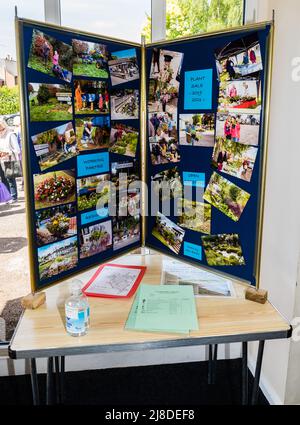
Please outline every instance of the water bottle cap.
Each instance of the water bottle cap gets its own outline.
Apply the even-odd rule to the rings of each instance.
[[[82,282],[78,279],[74,279],[71,284],[71,291],[72,295],[80,295],[82,291]]]

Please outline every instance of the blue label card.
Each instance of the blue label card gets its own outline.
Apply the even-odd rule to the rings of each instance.
[[[190,186],[194,187],[203,188],[205,187],[205,173],[191,172],[183,172],[183,185],[186,186]]]
[[[202,260],[202,247],[198,245],[193,244],[188,242],[184,242],[184,255],[197,260]]]
[[[104,153],[99,153],[83,155],[79,155],[77,158],[77,167],[78,177],[90,176],[91,175],[103,173],[109,171],[109,152],[102,152]]]
[[[85,225],[102,219],[108,217],[108,207],[104,207],[102,208],[97,210],[84,213],[81,214],[81,225]]]
[[[206,69],[202,70],[191,71],[185,72],[185,78],[184,101],[184,110],[208,110],[212,108],[212,89],[213,69]]]

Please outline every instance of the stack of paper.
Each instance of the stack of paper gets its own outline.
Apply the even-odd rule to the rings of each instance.
[[[179,333],[188,334],[190,331],[199,329],[194,294],[192,286],[173,286],[149,285],[141,284],[137,292],[130,313],[125,326],[126,330],[135,330],[168,333]]]

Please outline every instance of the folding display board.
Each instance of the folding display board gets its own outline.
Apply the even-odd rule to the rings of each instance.
[[[269,77],[272,48],[272,23],[268,22],[226,31],[148,45],[133,43],[43,23],[16,18],[21,96],[21,108],[31,279],[32,289],[35,291],[144,245],[180,259],[233,276],[254,285],[258,285],[260,261],[266,158]],[[135,184],[140,180],[148,185]]]

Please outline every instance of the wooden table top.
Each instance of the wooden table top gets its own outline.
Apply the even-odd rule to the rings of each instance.
[[[128,316],[134,297],[127,299],[110,299],[89,297],[91,316],[91,325],[86,336],[80,337],[73,337],[68,335],[65,328],[64,303],[69,294],[70,279],[46,290],[46,303],[35,310],[25,310],[11,343],[9,351],[11,357],[16,358],[42,357],[113,351],[120,351],[220,343],[282,338],[287,338],[290,334],[290,325],[269,302],[264,305],[245,300],[244,296],[245,286],[234,281],[234,286],[237,294],[236,298],[214,297],[197,297],[196,301],[199,324],[199,331],[192,331],[189,336],[173,334],[148,333],[124,330],[124,326]],[[129,254],[110,262],[118,264],[135,265],[142,265],[148,267],[141,283],[152,284],[160,284],[163,258],[169,258],[159,254],[149,254],[145,255]],[[85,283],[94,273],[97,267],[77,276]]]

